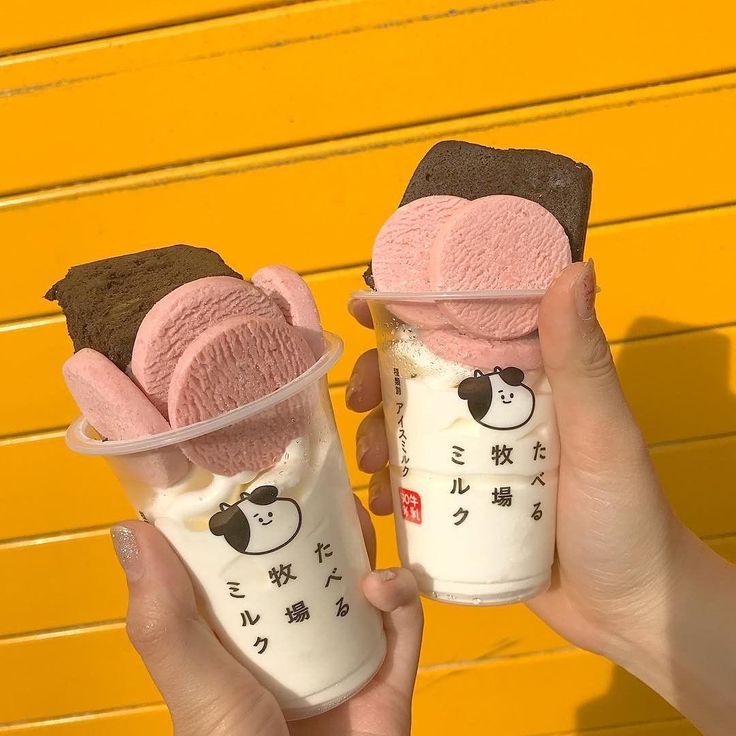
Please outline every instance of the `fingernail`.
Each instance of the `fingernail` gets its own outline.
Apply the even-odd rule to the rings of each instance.
[[[350,378],[346,391],[345,399],[347,407],[351,407],[353,400],[362,388],[362,381],[359,373],[353,373]]]
[[[133,530],[125,526],[115,526],[111,528],[111,535],[114,548],[119,561],[129,581],[136,581],[142,576],[143,570],[139,547]]]
[[[573,289],[576,308],[578,314],[581,319],[586,321],[592,319],[594,315],[594,309],[596,289],[596,279],[594,263],[591,258],[585,263],[584,267],[573,285]]]
[[[377,495],[375,480],[375,475],[373,475],[369,481],[368,492],[368,505],[370,510],[373,510],[374,503]]]
[[[371,573],[376,576],[383,582],[389,582],[397,578],[397,572],[392,569],[386,569],[382,570],[376,570]]]
[[[370,446],[363,437],[358,437],[356,444],[356,450],[358,465],[359,469],[365,471],[364,463],[366,458],[370,452]]]

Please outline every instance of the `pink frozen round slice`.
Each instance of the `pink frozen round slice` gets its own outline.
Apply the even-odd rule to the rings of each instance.
[[[135,380],[156,407],[164,416],[168,416],[168,393],[171,376],[184,350],[196,337],[213,324],[234,316],[241,315],[283,319],[280,309],[265,293],[252,283],[237,278],[225,276],[214,276],[194,280],[175,289],[154,304],[144,318],[138,330],[132,353],[130,371]]]
[[[523,289],[546,290],[555,278],[571,261],[569,241],[561,225],[550,212],[535,202],[511,195],[494,195],[474,200],[447,220],[437,234],[430,251],[430,279],[434,290],[452,292]],[[471,299],[439,302],[439,308],[453,325],[462,332],[491,339],[511,339],[528,334],[536,329],[539,300],[535,298],[511,298],[502,300]]]
[[[217,323],[200,334],[184,351],[172,375],[169,392],[169,415],[172,426],[178,428],[217,416],[267,395],[300,376],[316,361],[311,349],[299,331],[282,320],[238,316]],[[304,396],[298,395],[254,417],[208,435],[183,443],[182,449],[192,462],[216,474],[230,476],[245,470],[257,472],[273,465],[282,455],[290,441],[304,433],[308,419],[307,403]]]
[[[422,330],[419,334],[420,339],[433,353],[447,360],[487,371],[492,370],[497,365],[512,365],[527,371],[543,366],[539,340],[537,332],[512,340],[491,340],[463,334],[451,329],[439,329],[437,330]]]
[[[319,359],[324,351],[324,343],[323,332],[317,307],[312,294],[305,281],[294,271],[283,265],[271,265],[258,270],[252,277],[252,283],[260,289],[278,306],[287,322],[300,330],[313,351],[315,358]]]
[[[111,440],[126,440],[158,434],[170,430],[170,425],[137,386],[105,356],[94,350],[86,348],[79,351],[66,361],[63,367],[63,375],[69,389],[85,418],[103,438]],[[119,460],[138,478],[153,487],[167,488],[181,480],[188,473],[189,463],[178,447],[172,446],[135,455],[120,456]]]
[[[384,223],[375,240],[372,258],[372,272],[376,290],[380,292],[425,292],[434,290],[430,282],[430,247],[441,226],[451,217],[469,204],[469,200],[449,195],[434,195],[415,200],[401,207]],[[397,303],[387,305],[391,312],[400,319],[416,327],[438,328],[448,325],[448,319],[435,304]]]

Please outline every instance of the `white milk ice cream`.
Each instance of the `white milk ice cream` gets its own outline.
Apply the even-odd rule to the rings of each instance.
[[[526,599],[549,587],[554,548],[559,443],[549,384],[541,369],[522,371],[509,365],[485,372],[445,360],[429,350],[411,327],[400,323],[382,339],[380,322],[377,318],[382,389],[389,444],[390,467],[399,549],[403,563],[412,569],[424,594],[445,601],[470,604],[503,603]]]
[[[559,448],[553,405],[545,375],[538,326],[542,300],[559,275],[575,261],[582,261],[593,177],[588,166],[564,156],[537,149],[499,149],[459,140],[438,141],[425,155],[413,173],[399,205],[378,230],[364,279],[370,290],[353,295],[369,303],[377,337],[399,546],[403,561],[416,573],[422,592],[441,600],[469,604],[505,603],[529,598],[548,588],[554,547]]]
[[[166,536],[189,570],[201,610],[225,647],[275,695],[288,720],[316,715],[343,702],[369,682],[386,656],[381,614],[364,597],[361,584],[370,570],[356,507],[339,445],[326,376],[343,351],[340,339],[323,331],[317,307],[309,287],[298,274],[282,264],[265,265],[246,280],[213,251],[179,244],[75,266],[46,295],[62,305],[76,352],[63,364],[63,378],[83,415],[67,431],[67,444],[78,453],[104,456],[112,463],[134,507]]]
[[[386,652],[381,614],[362,595],[362,581],[371,570],[335,425],[325,375],[340,355],[340,342],[328,335],[326,356],[300,377],[267,396],[203,422],[141,439],[102,442],[88,423],[80,419],[71,426],[66,437],[73,450],[106,456],[114,465],[134,506],[165,535],[189,569],[202,611],[224,645],[274,694],[289,720],[316,715],[348,699],[369,682],[381,666]],[[272,434],[281,424],[298,427],[275,462],[257,472],[244,469],[229,475],[210,471],[192,461],[186,478],[165,488],[156,488],[132,472],[147,455],[202,439],[218,444],[223,432],[236,450],[248,449],[231,442],[234,436],[258,437],[259,427]]]
[[[181,486],[166,490],[144,514],[168,537],[191,571],[219,636],[278,699],[282,707],[292,716],[341,701],[360,688],[377,670],[385,656],[381,621],[363,595],[359,585],[369,569],[351,490],[345,483],[345,471],[339,444],[335,438],[322,443],[317,434],[293,440],[279,464],[254,478],[250,472],[231,477],[197,474]],[[218,517],[224,521],[218,529]]]

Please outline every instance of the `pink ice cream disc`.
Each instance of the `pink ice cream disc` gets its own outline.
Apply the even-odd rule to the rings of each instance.
[[[207,328],[225,319],[239,315],[283,319],[280,309],[264,292],[250,282],[227,276],[214,276],[194,280],[175,289],[158,301],[145,316],[138,330],[133,348],[130,369],[131,374],[155,406],[164,416],[168,416],[168,391],[172,374],[186,347]]]
[[[438,330],[422,330],[419,335],[424,344],[435,354],[444,359],[487,371],[493,370],[496,365],[514,366],[524,370],[531,370],[543,366],[539,340],[537,332],[512,340],[489,340],[475,336],[465,335],[452,329]]]
[[[168,422],[136,385],[105,356],[91,348],[84,348],[67,360],[63,367],[63,375],[69,389],[85,418],[103,438],[111,440],[126,440],[148,436],[168,431],[170,427]],[[187,474],[189,467],[187,459],[177,447],[173,446],[122,458],[128,471],[150,486],[164,488],[172,486]]]
[[[316,360],[324,353],[324,343],[323,332],[317,307],[312,294],[305,281],[295,272],[283,265],[272,265],[259,269],[252,277],[252,283],[260,289],[278,306],[287,322],[300,330],[313,351]]]
[[[571,261],[569,241],[562,226],[550,212],[535,202],[511,195],[495,195],[476,199],[454,212],[439,229],[430,249],[430,278],[432,291],[453,292],[523,289],[546,290],[557,276]],[[464,333],[486,338],[508,340],[526,335],[536,330],[539,301],[535,299],[478,300],[438,301],[439,308],[453,326]]]
[[[471,203],[467,199],[446,195],[434,195],[415,200],[401,207],[384,223],[375,240],[372,259],[372,271],[375,287],[379,292],[427,292],[433,290],[430,280],[430,247],[440,227]],[[388,308],[398,318],[417,327],[438,328],[449,324],[448,317],[434,304],[391,303]]]
[[[169,415],[172,426],[178,428],[216,416],[267,395],[295,379],[316,362],[311,348],[298,330],[281,319],[237,316],[219,322],[198,335],[186,348],[172,374],[169,391]],[[229,427],[184,443],[181,450],[196,464],[216,474],[231,476],[246,469],[256,472],[271,466],[280,458],[290,441],[304,433],[308,419],[308,407],[305,397],[297,395],[268,411]]]

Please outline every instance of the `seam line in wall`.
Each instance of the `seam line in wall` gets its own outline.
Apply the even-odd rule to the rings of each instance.
[[[519,106],[503,107],[379,128],[293,142],[283,146],[237,151],[202,159],[171,161],[161,165],[71,181],[53,183],[41,188],[4,192],[0,198],[0,210],[123,190],[127,191],[239,174],[246,172],[338,157],[433,139],[437,134],[436,127],[447,127],[441,135],[455,135],[502,128],[690,97],[714,94],[736,88],[733,69],[720,70],[711,74],[661,80],[634,87],[613,88],[561,98],[542,100]],[[690,90],[666,92],[666,88],[699,81],[716,80],[720,78],[722,83]],[[600,103],[582,107],[545,112],[544,108],[569,103],[590,101]],[[635,100],[627,99],[604,102],[606,97],[618,97],[633,92],[651,91],[656,93]],[[484,119],[506,113],[523,113],[521,118],[491,123]],[[267,161],[248,163],[247,159],[269,156]],[[537,115],[522,116],[537,109]],[[315,150],[326,147],[330,150]]]
[[[133,715],[139,711],[150,710],[167,709],[163,701],[153,701],[148,703],[129,705],[104,709],[72,713],[50,718],[28,719],[0,723],[0,733],[6,733],[11,734],[15,731],[30,726],[36,727],[62,725],[74,721],[90,720],[104,716],[129,713]]]
[[[320,13],[327,13],[335,3],[342,5],[357,5],[360,1],[344,2],[337,0],[302,0],[298,2],[265,2],[261,5],[232,12],[187,19],[177,22],[151,25],[111,34],[79,39],[53,45],[4,52],[0,49],[0,62],[10,61],[23,63],[22,56],[48,52],[50,56],[55,51],[74,53],[74,46],[79,46],[78,54],[91,50],[84,47],[95,46],[98,51],[100,42],[121,45],[129,41],[137,42],[136,36],[154,35],[178,29],[186,33],[203,32],[197,26],[246,17],[261,13],[286,15],[293,10]],[[531,5],[555,0],[499,0],[459,9],[453,8],[441,12],[427,13],[407,18],[389,18],[360,26],[347,26],[333,31],[281,39],[222,52],[186,57],[185,61],[212,58],[232,53],[257,51],[325,40],[336,37],[477,14],[507,9],[518,6]],[[158,39],[148,37],[145,41],[154,42]]]

